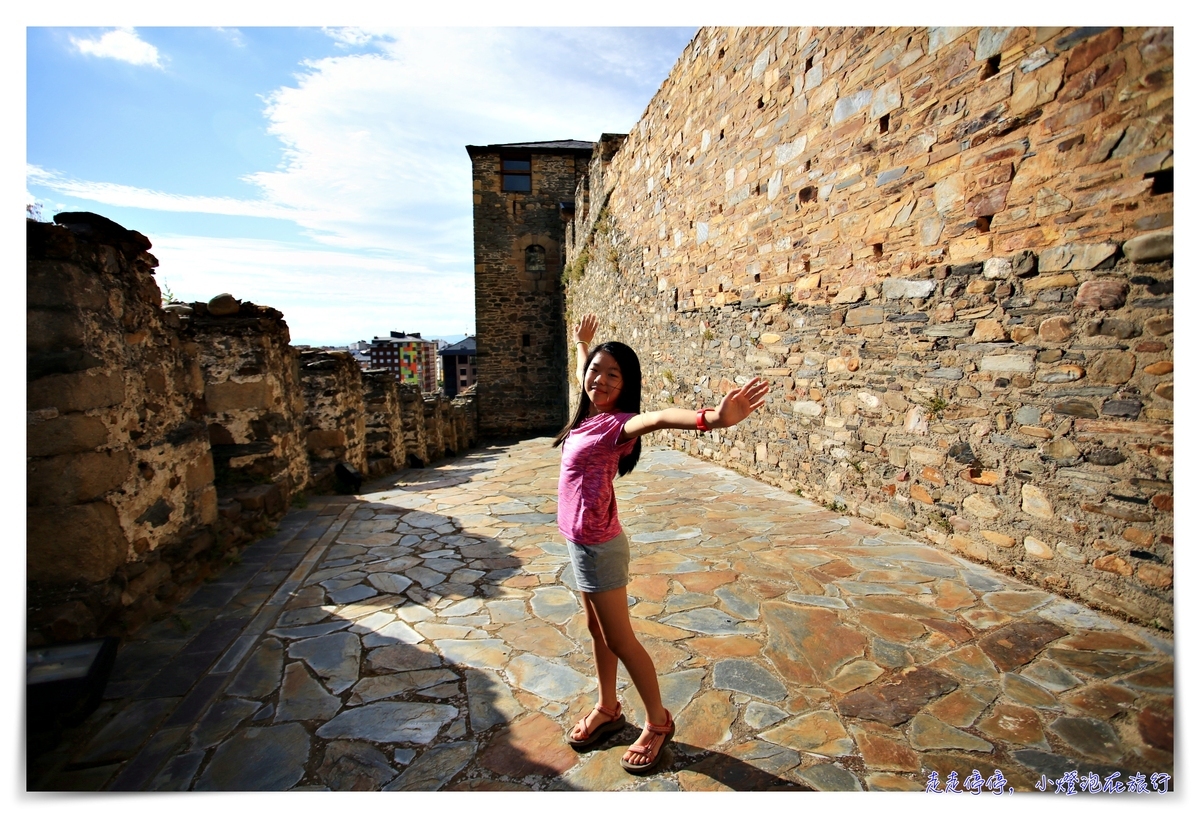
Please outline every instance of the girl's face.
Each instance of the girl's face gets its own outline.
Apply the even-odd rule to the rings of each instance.
[[[592,414],[614,411],[617,399],[623,386],[623,376],[615,358],[605,351],[601,351],[594,356],[585,374],[584,383],[585,392],[592,403]]]

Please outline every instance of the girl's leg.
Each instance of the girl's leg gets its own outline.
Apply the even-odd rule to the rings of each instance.
[[[599,686],[599,705],[613,711],[618,705],[616,689],[617,655],[608,647],[596,612],[590,600],[593,594],[581,591],[588,629],[592,637],[594,658]],[[589,733],[609,718],[593,709],[585,718],[585,726]],[[571,734],[573,739],[582,739],[584,734],[574,729]]]
[[[629,616],[626,589],[623,587],[595,594],[584,594],[590,628],[594,615],[602,639],[594,639],[598,644],[602,641],[610,653],[615,655],[627,669],[644,704],[648,721],[655,724],[665,724],[668,715],[662,705],[656,670],[650,657],[633,632]],[[644,730],[637,743],[655,749],[662,740],[662,735]],[[630,751],[625,754],[624,759],[636,765],[650,762],[650,756]],[[615,699],[615,661],[612,667],[613,695]]]

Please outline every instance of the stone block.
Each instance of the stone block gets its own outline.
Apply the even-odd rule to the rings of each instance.
[[[1033,537],[1026,537],[1024,541],[1024,545],[1026,553],[1031,556],[1046,560],[1052,559],[1054,555],[1053,549],[1044,542]]]
[[[205,389],[205,400],[209,414],[248,409],[267,409],[272,406],[274,397],[272,388],[264,378],[256,381],[239,382],[229,381],[208,384]]]
[[[1071,337],[1074,321],[1072,316],[1055,316],[1044,320],[1038,326],[1038,335],[1041,340],[1055,343],[1067,340]]]
[[[1136,356],[1132,353],[1116,351],[1105,351],[1087,365],[1087,374],[1090,381],[1103,384],[1124,384],[1133,376],[1136,366]]]
[[[1083,283],[1079,288],[1074,301],[1075,306],[1090,307],[1107,310],[1116,309],[1124,306],[1129,288],[1128,283],[1124,280],[1112,278],[1104,278],[1091,280]]]
[[[989,520],[993,520],[999,518],[1002,513],[991,500],[984,496],[979,494],[972,494],[965,498],[963,502],[963,509],[968,513],[978,518]]]
[[[50,350],[77,349],[83,346],[85,341],[85,327],[73,311],[30,309],[27,313],[27,350],[34,351]]]
[[[56,408],[60,414],[85,411],[119,404],[124,400],[125,390],[123,378],[120,372],[95,373],[88,371],[52,375],[30,382],[27,389],[27,409],[31,411],[46,408]]]
[[[909,298],[914,299],[924,299],[932,293],[936,285],[936,280],[916,280],[888,278],[883,283],[882,290],[884,299],[893,300]],[[851,319],[848,314],[848,324]],[[851,313],[859,311],[853,309]],[[873,321],[869,323],[878,323]]]
[[[1005,548],[1010,548],[1014,546],[1017,541],[1013,538],[1000,532],[983,529],[979,532],[983,538],[996,545]]]
[[[1036,293],[1044,290],[1070,288],[1077,286],[1078,280],[1074,274],[1069,272],[1055,275],[1044,275],[1040,274],[1024,281],[1023,286],[1025,293],[1030,294]]]
[[[1173,229],[1147,233],[1129,240],[1122,245],[1122,252],[1131,261],[1141,263],[1159,261],[1173,256]]]
[[[71,413],[27,426],[26,457],[48,457],[64,454],[90,451],[105,445],[108,440],[108,429],[99,418],[76,413]]]
[[[283,509],[284,499],[278,484],[262,484],[241,491],[234,495],[233,499],[237,500],[243,508],[253,510],[264,510],[268,515],[272,515]]]
[[[206,451],[198,458],[187,466],[185,476],[185,483],[188,491],[194,491],[213,482],[215,478],[214,465],[211,453]]]
[[[880,324],[884,322],[884,312],[882,308],[878,307],[862,307],[848,310],[845,319],[845,325],[850,327],[865,326],[869,325]]]
[[[994,257],[985,261],[983,272],[984,277],[988,279],[1001,279],[1008,278],[1013,272],[1013,264],[1008,258]]]
[[[108,579],[126,559],[129,547],[115,509],[106,503],[98,502],[68,507],[44,507],[27,509],[27,580],[49,584],[66,584],[74,582],[100,582]]]
[[[1047,249],[1038,255],[1038,269],[1043,272],[1056,272],[1062,270],[1093,270],[1117,251],[1117,246],[1110,242],[1106,242],[1090,245],[1076,242]]]
[[[196,497],[196,515],[202,525],[211,525],[217,523],[218,513],[218,497],[216,488],[210,485],[202,489]]]
[[[318,429],[309,431],[306,438],[307,449],[312,452],[346,446],[347,440],[346,433],[340,429],[324,430]]]
[[[1173,315],[1162,315],[1147,320],[1144,325],[1146,331],[1156,336],[1162,336],[1173,332]]]
[[[1034,485],[1027,483],[1022,486],[1022,510],[1031,516],[1047,520],[1055,519],[1053,508],[1044,491]]]
[[[981,358],[978,365],[981,372],[1032,372],[1034,368],[1033,354],[1002,354],[985,356]]]
[[[129,475],[131,462],[130,452],[125,451],[111,452],[86,452],[28,461],[27,466],[27,500],[31,506],[67,506],[96,500],[123,483]]]
[[[1007,196],[1010,188],[1010,184],[1001,184],[976,194],[967,200],[965,210],[968,218],[976,218],[993,215],[1004,209]]]
[[[106,295],[96,279],[82,271],[76,264],[33,260],[32,253],[27,269],[26,300],[28,307],[76,307],[86,311],[95,311],[104,308],[107,303]]]

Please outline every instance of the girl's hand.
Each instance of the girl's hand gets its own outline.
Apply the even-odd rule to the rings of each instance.
[[[592,313],[585,314],[573,330],[573,342],[581,342],[590,347],[592,341],[598,328],[599,322],[597,317]]]
[[[769,386],[767,381],[759,377],[755,377],[745,385],[732,391],[725,396],[716,410],[718,417],[716,427],[731,427],[742,421],[754,411],[764,405]]]

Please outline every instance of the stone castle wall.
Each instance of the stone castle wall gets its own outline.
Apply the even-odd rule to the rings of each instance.
[[[305,403],[300,384],[296,349],[291,346],[289,330],[279,311],[226,297],[216,304],[218,315],[203,301],[184,306],[170,305],[168,312],[178,311],[188,347],[201,365],[204,384],[205,419],[213,453],[218,486],[240,486],[269,483],[278,484],[286,498],[309,485],[309,466],[303,437],[296,431],[303,426]]]
[[[28,222],[27,335],[27,570],[30,629],[42,629],[48,639],[71,640],[91,634],[113,609],[122,609],[130,621],[143,621],[158,612],[180,586],[195,577],[194,551],[206,549],[218,514],[213,468],[203,414],[204,384],[199,363],[177,336],[177,318],[162,312],[152,269],[157,263],[144,236],[93,214],[61,214],[66,226]]]
[[[323,491],[334,490],[334,469],[339,462],[346,462],[364,475],[368,473],[366,449],[366,417],[362,384],[362,370],[348,353],[306,349],[299,353],[299,367],[305,407],[304,426],[312,485]]]
[[[389,473],[407,466],[407,454],[405,450],[402,407],[397,389],[397,380],[389,370],[376,369],[363,371],[364,392],[363,396],[365,416],[367,473],[372,476]]]
[[[714,405],[735,384],[759,374],[773,383],[765,410],[730,431],[672,433],[672,444],[1143,623],[1173,628],[1173,30],[1015,28],[701,29],[628,137],[602,139],[593,157],[589,190],[580,189],[568,253],[568,323],[589,310],[601,315],[602,335],[630,342],[643,358],[645,407]]]
[[[423,467],[437,458],[431,457],[427,446],[423,396],[418,385],[398,383],[397,394],[402,416],[405,421],[402,427],[408,467]]]
[[[252,538],[262,535],[285,512],[295,493],[321,485],[325,469],[341,458],[366,473],[364,382],[358,366],[349,357],[296,351],[280,312],[222,295],[207,303],[162,307],[147,238],[93,213],[56,215],[57,224],[27,222],[27,639],[30,646],[129,631],[160,614]],[[394,404],[405,416],[379,422],[400,429],[402,453],[394,468],[424,464],[464,449],[474,401],[433,398],[433,426],[440,446],[426,452],[425,400],[418,390],[401,387]]]

